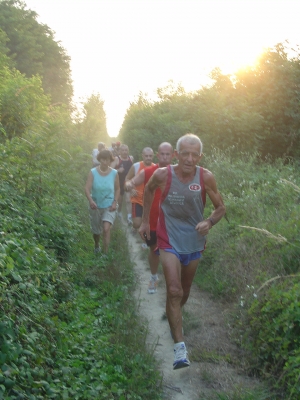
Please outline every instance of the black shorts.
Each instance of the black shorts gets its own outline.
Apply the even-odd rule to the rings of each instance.
[[[148,247],[149,247],[156,244],[157,242],[157,240],[156,231],[150,231],[150,240],[146,239],[146,243]]]
[[[132,203],[132,218],[138,217],[142,217],[143,211],[143,206],[139,204],[135,203]]]

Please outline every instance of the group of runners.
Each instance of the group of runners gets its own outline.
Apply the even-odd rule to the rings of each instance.
[[[182,308],[189,296],[191,286],[210,230],[225,215],[225,207],[212,172],[197,165],[202,157],[202,143],[198,136],[189,133],[179,138],[174,149],[170,143],[164,142],[159,145],[157,153],[158,164],[153,163],[154,151],[149,147],[144,147],[142,154],[142,160],[135,163],[129,152],[128,146],[121,143],[118,149],[118,155],[102,147],[96,157],[99,164],[90,171],[85,188],[85,192],[90,204],[91,225],[95,244],[95,253],[100,252],[99,242],[101,233],[103,234],[103,252],[107,253],[110,239],[110,230],[117,212],[121,213],[124,196],[126,204],[127,221],[140,236],[150,249],[148,258],[151,272],[148,293],[153,294],[157,292],[159,262],[161,263],[166,283],[166,312],[174,345],[174,355],[173,370],[190,366],[186,347],[183,339],[182,320]],[[208,218],[203,218],[207,194],[213,205],[214,210]],[[173,157],[177,157],[177,164],[171,165]]]

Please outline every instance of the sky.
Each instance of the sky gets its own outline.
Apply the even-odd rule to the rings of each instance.
[[[134,101],[140,92],[154,99],[157,89],[167,86],[170,79],[176,84],[180,84],[188,91],[194,91],[209,83],[209,74],[213,68],[218,67],[225,73],[231,73],[246,65],[253,64],[263,49],[288,40],[292,44],[300,44],[300,0],[24,0],[28,8],[37,12],[39,16],[38,21],[47,25],[55,32],[55,40],[59,41],[71,58],[71,67],[74,90],[74,102],[79,104],[93,94],[100,94],[106,114],[108,134],[113,137],[117,137],[130,102]]]

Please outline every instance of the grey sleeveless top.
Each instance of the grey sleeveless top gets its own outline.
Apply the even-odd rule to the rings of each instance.
[[[206,237],[199,234],[195,229],[196,225],[204,219],[203,215],[205,202],[205,190],[202,175],[203,168],[197,166],[194,178],[189,183],[182,183],[177,177],[172,166],[168,166],[168,177],[167,184],[161,199],[161,204],[159,218],[157,228],[157,239],[158,247],[163,249],[172,248],[182,254],[188,254],[204,250]],[[200,177],[200,169],[201,171],[201,178]]]

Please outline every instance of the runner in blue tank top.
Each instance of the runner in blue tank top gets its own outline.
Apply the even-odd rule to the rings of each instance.
[[[144,194],[144,207],[142,225],[144,229],[139,231],[142,238],[145,233],[150,240],[149,214],[155,191],[159,187],[162,193],[159,218],[157,228],[157,241],[167,289],[166,311],[174,343],[174,358],[173,369],[179,369],[190,365],[185,344],[183,340],[181,307],[187,302],[200,257],[205,245],[206,237],[210,229],[225,215],[225,207],[221,196],[218,190],[214,176],[209,170],[197,167],[202,155],[202,143],[196,135],[186,134],[177,141],[175,154],[179,163],[171,167],[160,168],[156,170],[145,187]],[[214,209],[209,218],[204,219],[203,214],[205,202],[205,193],[207,193],[212,202]]]

